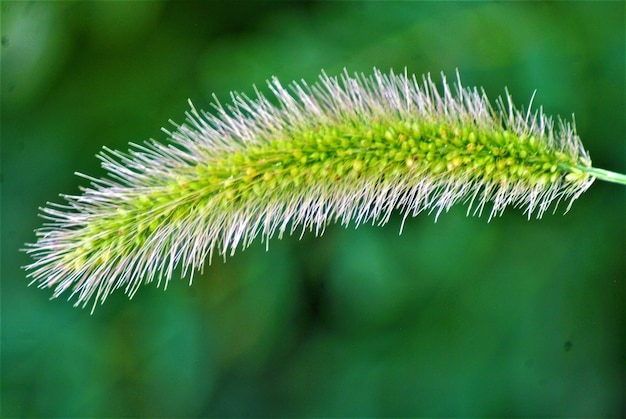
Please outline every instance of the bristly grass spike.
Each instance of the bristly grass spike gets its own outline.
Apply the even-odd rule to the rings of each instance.
[[[230,105],[224,106],[214,97],[214,114],[198,111],[191,103],[186,122],[164,131],[171,141],[165,145],[152,140],[140,145],[134,143],[126,153],[105,148],[98,156],[109,177],[98,179],[80,174],[91,183],[77,196],[63,196],[66,204],[50,204],[41,210],[45,225],[36,231],[37,241],[24,250],[35,260],[25,268],[37,286],[54,288],[53,297],[69,292],[76,305],[101,304],[114,289],[121,288],[132,298],[140,285],[156,280],[166,286],[178,266],[189,279],[216,255],[226,257],[247,246],[258,236],[267,244],[272,237],[292,234],[299,229],[321,235],[329,222],[385,224],[394,210],[406,218],[426,211],[438,217],[458,202],[467,205],[467,215],[480,215],[487,210],[489,219],[502,213],[507,206],[520,207],[528,218],[540,216],[563,200],[568,207],[597,179],[626,184],[626,176],[593,167],[573,125],[559,119],[557,125],[539,109],[532,112],[530,104],[526,111],[516,109],[509,93],[492,107],[483,90],[462,87],[459,74],[453,87],[443,78],[441,93],[429,75],[423,78],[374,70],[373,76],[350,75],[346,72],[339,78],[322,74],[318,82],[310,87],[305,81],[291,83],[289,92],[275,77],[267,84],[279,105],[274,105],[256,89],[256,99],[232,92]]]

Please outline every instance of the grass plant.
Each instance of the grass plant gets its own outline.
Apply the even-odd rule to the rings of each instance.
[[[423,212],[434,213],[435,220],[457,202],[467,206],[467,215],[498,216],[509,206],[521,208],[527,217],[539,217],[562,202],[566,210],[597,179],[626,184],[626,176],[593,167],[572,123],[553,120],[540,111],[517,109],[508,93],[493,106],[481,89],[462,87],[459,76],[451,86],[444,77],[439,89],[429,76],[421,77],[375,71],[370,75],[330,77],[323,73],[318,83],[293,82],[288,90],[275,78],[268,83],[274,98],[271,102],[258,91],[255,99],[233,92],[230,105],[223,106],[215,98],[214,113],[199,112],[192,104],[185,123],[168,132],[170,143],[133,144],[127,153],[106,148],[98,156],[109,175],[101,180],[78,174],[92,182],[78,196],[64,196],[65,204],[50,203],[40,211],[48,223],[36,231],[37,241],[25,249],[35,260],[25,268],[38,287],[54,288],[54,298],[66,292],[77,297],[74,305],[101,304],[113,290],[121,287],[131,298],[141,285],[155,280],[167,284],[178,266],[189,280],[216,255],[226,257],[247,246],[259,235],[266,244],[274,236],[310,231],[320,236],[329,222],[385,224],[394,210],[406,218]]]

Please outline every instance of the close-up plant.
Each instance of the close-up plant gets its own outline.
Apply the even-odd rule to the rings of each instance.
[[[621,417],[625,416],[626,324],[626,79],[626,10],[621,2],[423,2],[359,1],[347,2],[171,1],[28,2],[0,1],[0,186],[1,198],[0,329],[0,417],[107,417]]]
[[[53,287],[55,297],[67,290],[78,296],[76,304],[104,302],[111,291],[122,287],[131,298],[143,282],[169,282],[176,267],[182,265],[182,275],[191,277],[214,255],[233,255],[238,247],[247,247],[258,234],[269,247],[270,237],[299,229],[322,234],[328,222],[385,224],[395,209],[406,217],[426,210],[438,216],[459,201],[467,203],[467,214],[481,214],[488,205],[489,220],[510,205],[521,207],[529,219],[534,213],[539,219],[555,201],[568,206],[597,179],[626,184],[626,176],[594,167],[572,125],[560,120],[556,129],[553,120],[538,110],[517,111],[510,96],[498,102],[496,111],[480,90],[462,87],[460,79],[450,88],[444,76],[441,94],[429,75],[420,84],[416,76],[385,74],[375,70],[372,76],[344,74],[340,79],[322,74],[319,84],[293,83],[289,93],[276,78],[268,83],[279,105],[274,105],[260,93],[256,99],[232,93],[232,104],[225,108],[215,101],[216,116],[191,108],[186,123],[167,133],[172,140],[170,146],[151,141],[124,153],[107,149],[98,156],[110,176],[93,180],[80,196],[66,196],[67,204],[44,207],[42,216],[51,221],[37,232],[40,240],[26,249],[36,260],[26,268],[41,287]]]

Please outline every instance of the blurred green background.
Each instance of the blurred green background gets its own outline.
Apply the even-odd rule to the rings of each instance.
[[[182,123],[189,97],[197,107],[209,110],[213,92],[225,103],[231,90],[252,94],[254,84],[267,93],[265,81],[275,74],[284,82],[300,78],[312,84],[320,73],[371,72],[372,67],[453,77],[457,67],[466,86],[482,85],[493,100],[507,87],[519,105],[526,105],[536,88],[535,103],[550,115],[575,116],[578,130],[597,167],[626,172],[625,11],[624,2],[482,3],[428,2],[1,2],[2,272],[2,417],[276,416],[495,416],[604,417],[625,415],[625,317],[625,187],[598,182],[563,215],[563,207],[539,220],[528,220],[515,208],[487,224],[486,218],[466,218],[462,206],[439,218],[426,214],[407,220],[402,236],[398,235],[401,219],[397,214],[386,227],[329,228],[324,236],[272,240],[268,253],[260,242],[224,262],[218,258],[189,288],[187,280],[173,280],[166,292],[152,284],[142,287],[131,302],[119,291],[92,315],[61,298],[49,302],[50,291],[30,287],[21,266],[30,260],[19,250],[42,222],[36,212],[48,201],[60,202],[59,193],[77,193],[83,182],[73,172],[104,175],[94,155],[104,146],[126,150],[128,142],[167,138],[159,129],[170,119]]]

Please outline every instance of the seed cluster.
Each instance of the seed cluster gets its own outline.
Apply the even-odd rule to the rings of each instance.
[[[217,105],[217,117],[191,109],[187,124],[170,133],[174,147],[150,143],[126,154],[117,152],[101,153],[104,167],[111,173],[111,179],[94,180],[81,196],[67,198],[69,205],[46,208],[43,215],[53,222],[38,231],[39,240],[26,251],[36,259],[27,269],[40,286],[55,287],[55,297],[70,287],[78,297],[76,304],[103,301],[111,291],[122,286],[131,297],[141,283],[170,278],[176,266],[182,266],[182,275],[201,268],[215,253],[225,255],[248,245],[260,233],[264,241],[299,228],[321,234],[328,222],[387,222],[391,212],[398,209],[405,217],[426,210],[440,213],[459,201],[468,203],[468,212],[480,213],[490,204],[490,218],[509,205],[524,207],[527,214],[541,216],[554,200],[574,199],[589,187],[593,179],[581,169],[591,164],[573,129],[564,123],[556,134],[551,120],[542,114],[523,115],[511,106],[507,115],[501,101],[498,113],[492,109],[484,94],[457,85],[457,95],[452,95],[444,79],[442,95],[428,77],[421,86],[414,78],[376,73],[371,78],[343,76],[342,81],[323,75],[319,85],[293,84],[294,94],[289,93],[275,80],[269,85],[282,106],[273,106],[261,94],[256,101],[235,95],[228,111]]]

